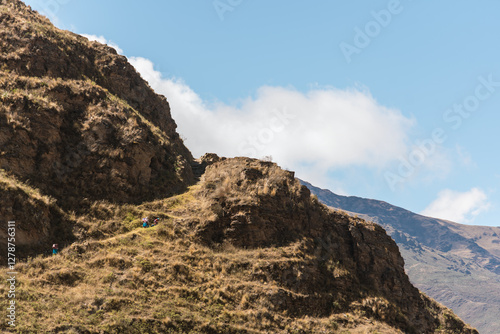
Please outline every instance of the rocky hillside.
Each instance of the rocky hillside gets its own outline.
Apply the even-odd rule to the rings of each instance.
[[[61,240],[61,242],[71,242],[75,239],[73,232],[75,226],[74,221],[57,206],[54,199],[47,196],[42,195],[40,191],[7,176],[4,171],[0,170],[0,190],[1,194],[0,201],[0,215],[3,221],[0,230],[0,245],[7,247],[7,221],[14,220],[18,221],[16,232],[16,244],[18,247],[19,255],[26,256],[47,248],[47,242],[54,240]],[[0,259],[2,263],[6,263],[5,254],[0,254]]]
[[[48,20],[34,12],[17,0],[4,0],[0,8],[0,90],[0,168],[22,181],[28,181],[45,194],[54,197],[63,207],[74,209],[81,205],[84,198],[89,201],[106,200],[117,202],[136,202],[172,194],[185,189],[194,180],[188,163],[193,159],[175,131],[176,125],[170,115],[169,105],[164,97],[156,94],[128,62],[113,49],[67,31],[58,30]]]
[[[163,197],[184,191],[194,180],[190,165],[192,157],[175,131],[176,125],[170,115],[169,105],[164,96],[156,95],[123,56],[117,55],[115,50],[67,31],[58,30],[45,18],[32,11],[19,1],[4,1],[0,7],[0,134],[1,201],[0,214],[3,219],[23,221],[18,227],[19,245],[42,245],[57,240],[61,243],[69,242],[75,238],[67,227],[77,218],[59,213],[58,207],[78,213],[85,212],[95,201],[102,200],[120,203],[139,203],[145,200]],[[35,188],[41,196],[33,196],[34,192],[25,190]],[[22,183],[30,183],[24,187],[16,187]],[[4,235],[6,230],[2,227],[0,235]],[[6,242],[2,237],[0,246]],[[30,203],[28,209],[23,203]]]
[[[451,308],[464,319],[474,325],[483,334],[497,334],[500,327],[500,227],[467,226],[443,220],[422,216],[384,202],[356,197],[339,196],[329,191],[318,188],[304,182],[321,201],[331,207],[339,208],[379,224],[384,227],[397,243],[406,262],[406,270],[411,280],[418,288],[445,305]]]
[[[404,263],[394,242],[380,226],[330,210],[312,197],[293,175],[272,163],[243,158],[221,160],[208,166],[200,182],[181,195],[145,203],[138,206],[110,204],[95,211],[100,222],[117,222],[119,232],[74,243],[55,257],[37,257],[17,265],[21,284],[18,302],[20,306],[18,332],[23,333],[49,332],[62,333],[382,333],[477,333],[448,310],[419,292],[409,281],[404,271]],[[140,228],[143,216],[161,217],[161,225],[149,228]]]
[[[422,294],[409,281],[397,246],[380,226],[330,210],[318,202],[293,174],[272,163],[244,158],[220,159],[212,153],[195,162],[178,136],[165,98],[155,94],[127,61],[112,49],[58,28],[17,0],[2,0],[0,7],[0,184],[1,245],[6,246],[6,220],[16,220],[16,317],[18,333],[465,333],[478,333],[444,307]],[[160,218],[160,226],[141,228],[141,217]],[[53,242],[61,245],[58,256],[47,255]],[[8,298],[0,298],[0,309],[6,310]],[[0,330],[7,331],[7,322],[0,322]],[[1,285],[0,294],[7,295],[6,285]]]

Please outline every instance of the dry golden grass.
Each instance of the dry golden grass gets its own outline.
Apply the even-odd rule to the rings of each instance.
[[[183,194],[137,206],[112,204],[105,201],[94,202],[87,215],[79,217],[78,224],[88,230],[89,237],[61,250],[57,256],[38,256],[18,264],[18,333],[60,332],[121,333],[348,333],[403,333],[390,324],[400,310],[382,297],[367,295],[347,305],[345,299],[335,302],[329,315],[318,315],[323,311],[311,309],[299,315],[293,307],[279,307],[281,299],[286,303],[307,298],[304,293],[283,281],[284,272],[294,272],[298,279],[316,260],[316,255],[307,248],[311,240],[301,239],[283,246],[247,249],[236,247],[229,242],[209,247],[199,243],[196,238],[197,221],[214,219],[217,214],[211,203],[221,196],[233,202],[257,205],[262,199],[274,195],[264,189],[278,189],[285,185],[286,174],[272,170],[265,171],[269,166],[264,165],[264,172],[275,176],[272,180],[236,185],[226,180],[236,176],[236,167],[223,171],[213,170],[206,174],[206,178]],[[348,278],[351,273],[339,262],[326,261],[324,267],[337,279]],[[141,229],[141,218],[145,216],[162,218],[157,227]],[[238,198],[238,192],[254,192],[249,199]],[[435,311],[445,325],[449,316]],[[287,191],[300,193],[300,189],[288,184]],[[435,333],[448,333],[444,327]],[[0,287],[0,293],[5,293],[5,287]],[[0,329],[5,329],[5,324],[0,324]]]
[[[284,313],[273,311],[267,299],[261,296],[277,294],[281,288],[274,283],[250,279],[261,266],[280,258],[283,251],[270,249],[256,250],[243,250],[228,248],[223,251],[216,251],[189,241],[180,236],[175,237],[162,235],[156,228],[143,229],[139,228],[128,233],[96,242],[77,243],[53,257],[38,257],[18,265],[20,287],[18,320],[20,333],[33,333],[70,325],[74,328],[85,328],[93,332],[103,330],[112,332],[123,326],[130,328],[132,319],[143,321],[154,319],[170,326],[174,332],[205,332],[203,328],[221,331],[252,333],[280,332],[289,333],[304,331],[308,333],[355,327],[359,322],[369,324],[367,320],[353,314],[348,314],[324,318],[307,317],[295,319]],[[295,244],[284,250],[292,254],[298,249]],[[341,318],[347,316],[354,320],[345,322]],[[384,324],[378,323],[378,327],[384,328]],[[139,326],[147,326],[144,322]]]
[[[51,197],[46,195],[41,194],[40,190],[31,186],[24,182],[20,181],[15,177],[4,170],[0,168],[0,184],[4,184],[2,188],[7,189],[20,190],[25,193],[29,197],[41,201],[47,205],[51,206],[55,204],[55,200]]]

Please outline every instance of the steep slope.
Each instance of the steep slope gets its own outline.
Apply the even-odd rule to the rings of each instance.
[[[55,28],[48,20],[34,12],[19,1],[7,0],[0,4],[0,134],[0,190],[2,194],[0,201],[1,219],[17,221],[17,245],[22,248],[24,256],[47,251],[53,242],[63,246],[93,230],[91,225],[84,225],[78,215],[88,214],[97,201],[140,203],[147,199],[160,198],[183,191],[195,181],[189,164],[193,159],[175,131],[176,126],[170,115],[169,106],[165,98],[155,94],[123,56],[117,55],[115,50],[72,33]],[[0,224],[0,247],[6,247],[6,224]]]
[[[418,288],[445,305],[451,308],[464,319],[478,328],[481,333],[497,334],[500,323],[500,228],[496,227],[468,226],[433,218],[422,216],[384,202],[351,196],[351,197],[340,196],[328,191],[313,186],[306,182],[302,182],[326,205],[348,211],[359,216],[377,223],[384,227],[397,243],[405,260],[407,272],[411,280]]]
[[[0,170],[0,216],[2,219],[2,227],[0,230],[0,244],[5,246],[4,249],[7,249],[6,241],[8,237],[6,227],[8,221],[16,221],[16,245],[19,256],[25,257],[38,249],[51,250],[47,246],[51,241],[56,239],[60,242],[68,243],[75,240],[73,233],[74,221],[56,205],[54,200],[46,196],[44,196],[37,190],[10,177]],[[0,253],[0,260],[2,264],[6,263],[6,252]]]
[[[158,198],[181,191],[194,181],[189,162],[193,159],[175,130],[176,126],[170,115],[169,106],[164,96],[156,95],[129,63],[113,49],[72,33],[55,28],[50,22],[17,0],[3,0],[0,9],[0,151],[0,167],[22,181],[28,181],[46,195],[54,197],[59,205],[72,210],[87,206],[95,200],[138,203],[146,199]]]
[[[420,293],[409,281],[403,269],[404,264],[396,245],[380,226],[330,210],[312,197],[306,187],[301,186],[292,173],[281,169],[273,163],[244,158],[223,159],[208,166],[200,182],[182,195],[137,205],[110,205],[101,220],[114,220],[131,231],[110,237],[75,243],[53,258],[39,257],[18,265],[20,288],[18,300],[20,307],[18,332],[23,333],[37,332],[122,333],[164,332],[169,333],[351,333],[476,333],[448,310]],[[140,216],[161,217],[161,225],[146,229],[140,227]]]

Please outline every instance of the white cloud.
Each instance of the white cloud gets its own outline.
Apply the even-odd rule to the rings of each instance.
[[[80,34],[85,37],[91,41],[96,41],[100,43],[105,44],[115,49],[119,54],[123,54],[123,50],[116,44],[115,43],[108,40],[103,36],[92,35],[84,34]]]
[[[188,86],[180,80],[163,78],[160,72],[156,71],[152,62],[143,58],[129,58],[132,64],[150,84],[155,91],[166,96],[171,106],[172,115],[178,125],[179,132],[187,138],[186,144],[196,157],[208,152],[213,152],[225,156],[249,156],[259,158],[270,155],[282,166],[296,170],[301,175],[325,174],[329,169],[359,165],[374,167],[382,167],[407,151],[407,130],[414,124],[414,120],[405,117],[397,110],[387,108],[377,103],[369,92],[356,89],[339,90],[332,88],[316,89],[303,93],[290,88],[264,86],[257,90],[256,98],[246,98],[237,106],[220,103],[209,106]]]
[[[490,206],[487,195],[481,190],[477,188],[473,188],[466,192],[458,192],[447,189],[440,192],[437,199],[421,212],[422,215],[449,220],[460,223],[468,223],[472,222],[474,218],[482,212],[488,210]]]

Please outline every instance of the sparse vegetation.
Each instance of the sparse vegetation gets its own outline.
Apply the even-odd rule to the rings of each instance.
[[[55,257],[40,255],[18,265],[20,287],[19,302],[21,306],[19,331],[29,333],[44,329],[64,328],[76,331],[84,329],[94,332],[120,332],[151,331],[179,333],[185,332],[286,333],[346,332],[355,333],[393,333],[406,331],[400,328],[408,319],[397,305],[381,296],[371,296],[361,291],[368,288],[356,284],[355,273],[341,253],[324,253],[325,247],[304,234],[302,238],[294,238],[275,247],[269,235],[265,236],[269,246],[256,247],[247,239],[249,247],[236,246],[234,241],[224,240],[220,243],[205,243],[198,232],[206,223],[215,225],[232,211],[236,217],[252,216],[252,210],[264,209],[263,200],[272,200],[270,195],[259,190],[268,186],[278,189],[275,200],[285,208],[290,201],[302,202],[303,209],[321,211],[327,220],[330,213],[305,194],[302,187],[285,171],[273,164],[237,159],[210,166],[199,185],[180,195],[139,205],[118,205],[100,201],[92,204],[87,215],[79,217],[79,224],[90,231],[95,231],[95,235],[72,244]],[[436,304],[429,303],[427,312],[442,326],[443,332],[462,322],[456,322]],[[144,216],[161,216],[161,225],[151,228],[130,225]],[[364,221],[335,213],[336,224],[358,224],[358,228],[363,228]],[[331,276],[330,284],[317,279],[323,275]],[[330,306],[322,309],[322,298],[330,301]],[[337,290],[335,283],[352,288]],[[110,229],[112,223],[126,228]],[[216,201],[221,208],[213,209]],[[251,209],[246,212],[240,211],[244,207]],[[249,171],[248,167],[262,172]]]

